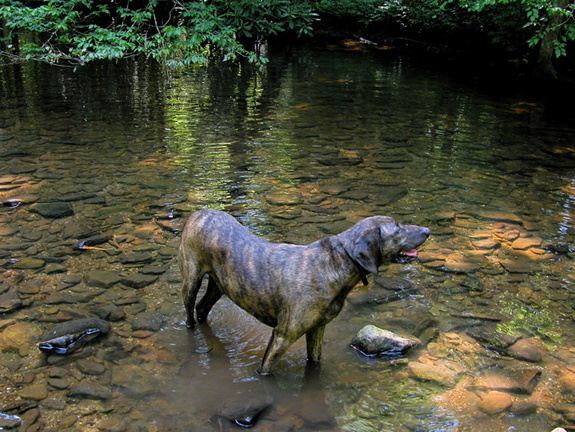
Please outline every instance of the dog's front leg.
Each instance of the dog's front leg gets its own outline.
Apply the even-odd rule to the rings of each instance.
[[[284,354],[297,338],[290,338],[280,335],[280,332],[277,327],[273,331],[270,341],[267,347],[260,368],[256,371],[261,375],[270,375],[272,367],[275,361]]]
[[[318,363],[321,359],[322,345],[323,337],[324,335],[325,325],[321,325],[323,326],[318,326],[311,329],[306,332],[306,338],[307,356],[308,362]]]

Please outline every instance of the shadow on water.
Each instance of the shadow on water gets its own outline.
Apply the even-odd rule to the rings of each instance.
[[[257,72],[244,65],[173,72],[145,62],[99,63],[76,71],[29,65],[0,70],[0,163],[0,414],[0,427],[19,416],[22,430],[95,431],[201,431],[242,430],[234,421],[257,423],[252,430],[433,431],[550,431],[556,426],[572,427],[575,408],[575,354],[573,350],[575,158],[571,115],[544,100],[512,91],[492,93],[445,70],[424,70],[411,60],[382,52],[348,51],[333,47],[300,47],[273,54],[267,68]],[[417,263],[383,266],[367,287],[356,287],[340,315],[326,329],[321,372],[306,370],[305,343],[298,341],[280,360],[272,380],[256,374],[271,331],[223,298],[204,324],[192,331],[185,328],[176,260],[179,233],[188,214],[201,207],[218,208],[233,214],[253,232],[270,240],[303,244],[343,231],[365,216],[384,214],[432,229]],[[57,324],[92,315],[112,323],[112,332],[68,356],[47,355],[36,348],[43,335]],[[349,347],[351,339],[367,323],[421,339],[420,346],[401,359],[364,359]]]

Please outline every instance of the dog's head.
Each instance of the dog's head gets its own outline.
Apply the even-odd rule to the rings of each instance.
[[[384,216],[375,216],[364,219],[342,234],[346,239],[346,249],[348,254],[363,268],[370,273],[377,274],[379,265],[388,262],[406,263],[415,259],[418,253],[417,248],[424,243],[430,234],[430,229],[415,225],[403,225],[397,222],[393,218]]]

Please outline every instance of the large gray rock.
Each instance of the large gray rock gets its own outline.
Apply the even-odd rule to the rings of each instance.
[[[420,341],[416,338],[412,337],[402,337],[390,331],[379,328],[373,325],[367,325],[359,331],[357,335],[352,340],[351,344],[353,348],[368,356],[383,356],[387,355],[391,356],[400,355],[405,353],[412,348],[419,345]]]

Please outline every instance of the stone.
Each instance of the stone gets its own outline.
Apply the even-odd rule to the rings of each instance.
[[[47,386],[45,382],[41,382],[39,383],[34,383],[23,388],[18,392],[19,396],[25,399],[40,400],[46,399],[49,393]]]
[[[483,239],[481,240],[473,241],[472,243],[475,248],[480,249],[494,249],[499,247],[500,243],[493,239]]]
[[[389,278],[378,278],[375,283],[381,286],[381,287],[389,290],[398,291],[405,290],[409,289],[413,287],[413,282],[412,282],[405,278],[399,277],[393,277]]]
[[[24,305],[22,301],[14,290],[8,290],[8,291],[0,295],[0,313],[5,313],[13,311],[19,309]]]
[[[66,202],[52,202],[50,203],[35,203],[30,206],[30,212],[36,213],[45,218],[53,218],[51,219],[61,218],[73,215],[74,213],[72,206]]]
[[[16,430],[20,426],[22,422],[21,418],[15,415],[6,414],[4,413],[0,413],[0,430]]]
[[[46,264],[45,270],[44,270],[46,274],[50,274],[65,273],[67,272],[67,267],[61,264],[57,263],[51,263],[47,265]]]
[[[125,421],[120,418],[116,417],[113,417],[102,420],[96,424],[96,428],[100,431],[105,432],[123,432],[127,430],[127,425]]]
[[[537,344],[536,340],[531,338],[527,339],[522,339],[518,341],[509,347],[508,348],[508,353],[512,356],[520,360],[536,363],[542,360],[542,354],[540,349]]]
[[[448,387],[455,385],[455,372],[439,366],[422,363],[413,361],[408,363],[408,368],[411,374],[418,379],[426,381],[433,381]]]
[[[515,400],[509,409],[510,412],[516,415],[527,415],[535,413],[537,410],[537,404],[531,401],[525,400]]]
[[[484,412],[488,414],[497,414],[502,412],[506,410],[512,406],[513,402],[513,398],[508,393],[497,391],[491,391],[487,393],[480,395],[481,399],[478,405],[479,409]]]
[[[501,391],[524,394],[531,394],[537,385],[541,372],[540,370],[532,368],[519,368],[515,369],[489,369],[483,372],[474,382],[474,387],[489,390],[494,390]]]
[[[533,247],[537,247],[541,245],[542,241],[542,239],[538,237],[525,237],[523,238],[519,238],[514,241],[511,245],[513,249],[520,250],[525,250]]]
[[[154,331],[159,331],[166,322],[167,318],[163,313],[156,311],[147,311],[139,314],[135,317],[132,323],[132,330],[135,331],[141,330]]]
[[[126,265],[143,264],[149,263],[154,261],[152,255],[146,252],[137,252],[135,253],[128,253],[122,254],[118,257],[122,263]]]
[[[270,397],[262,396],[248,396],[241,399],[237,399],[225,402],[223,406],[218,410],[217,415],[218,416],[228,419],[237,425],[244,428],[250,428],[254,426],[265,412],[269,410],[273,403],[273,401]]]
[[[302,204],[303,200],[302,195],[296,192],[282,191],[270,192],[265,198],[267,202],[272,205],[279,205],[277,206],[285,205],[289,205],[289,206]]]
[[[69,397],[76,398],[98,400],[106,400],[112,398],[112,392],[110,388],[101,384],[84,380],[69,389],[68,394]]]
[[[110,288],[122,280],[122,276],[115,273],[109,271],[99,270],[91,270],[86,274],[85,279],[85,283],[90,286],[106,288]]]
[[[42,341],[38,346],[40,350],[58,354],[68,354],[78,350],[91,340],[109,333],[111,326],[108,322],[98,318],[91,317],[72,320],[58,324],[50,331],[43,336]]]
[[[120,280],[122,284],[129,287],[139,289],[149,285],[155,282],[159,277],[152,275],[136,274],[132,274]]]
[[[40,329],[36,324],[22,321],[20,321],[6,327],[0,334],[0,352],[5,351],[10,351],[14,350],[20,352],[20,354],[25,354],[28,349],[30,349],[37,340],[41,333]]]
[[[161,386],[161,382],[149,372],[141,367],[134,365],[127,365],[123,366],[117,366],[113,368],[112,381],[112,385],[116,386],[121,391],[130,397],[139,399],[151,396],[160,392]]]
[[[99,362],[89,359],[79,359],[76,364],[79,370],[83,373],[89,375],[101,375],[106,371],[106,367],[104,363]]]
[[[399,336],[392,332],[377,327],[372,325],[367,325],[361,329],[351,342],[353,348],[368,356],[391,355],[400,355],[405,353],[412,348],[419,345],[420,341],[415,338],[408,338]]]
[[[38,269],[42,268],[45,264],[45,262],[43,259],[35,258],[23,258],[13,263],[11,267],[14,269],[32,269],[30,270]]]

